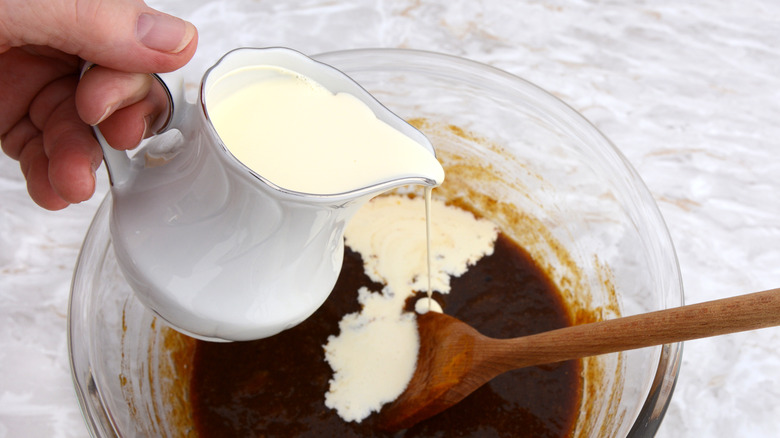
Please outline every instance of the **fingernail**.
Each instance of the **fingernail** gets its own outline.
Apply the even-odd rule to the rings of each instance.
[[[91,124],[91,126],[95,126],[99,124],[105,120],[107,118],[115,111],[118,106],[118,104],[113,104],[108,106],[104,112],[97,121]]]
[[[147,47],[154,50],[170,53],[177,53],[184,49],[190,42],[195,34],[195,27],[190,23],[175,17],[168,15],[143,13],[138,18],[136,28],[136,35],[138,40]]]
[[[144,131],[142,135],[142,140],[154,134],[151,129],[152,124],[152,120],[151,115],[147,115],[143,118],[144,124]]]

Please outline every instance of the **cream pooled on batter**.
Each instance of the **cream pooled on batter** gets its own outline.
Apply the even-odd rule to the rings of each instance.
[[[345,233],[346,244],[353,250],[361,254],[366,274],[374,281],[386,285],[381,291],[360,290],[358,299],[362,307],[362,311],[345,315],[340,322],[340,334],[330,337],[324,347],[326,360],[334,371],[329,390],[325,395],[325,404],[345,420],[359,422],[401,394],[410,380],[415,368],[419,343],[415,315],[403,312],[405,301],[417,291],[428,291],[427,249],[424,199],[396,195],[376,198],[363,207],[350,222]],[[450,277],[461,275],[481,258],[492,253],[498,230],[492,222],[476,218],[470,213],[434,199],[431,206],[431,289],[443,293],[450,292]],[[416,307],[427,309],[427,303]]]

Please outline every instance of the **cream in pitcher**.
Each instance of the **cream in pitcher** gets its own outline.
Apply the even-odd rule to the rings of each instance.
[[[145,305],[179,331],[208,340],[248,340],[271,336],[304,320],[326,300],[340,272],[344,248],[343,230],[352,215],[372,196],[401,185],[418,184],[430,187],[441,183],[445,175],[424,135],[385,108],[361,87],[338,70],[289,49],[267,49],[238,49],[227,54],[203,77],[199,104],[190,104],[166,81],[173,107],[169,129],[179,130],[178,145],[160,145],[162,137],[152,138],[145,147],[150,151],[167,150],[165,165],[145,166],[142,153],[131,157],[107,146],[98,132],[111,179],[112,208],[110,225],[114,252],[127,281]]]
[[[217,132],[229,151],[239,160],[251,169],[278,186],[291,191],[313,194],[333,194],[347,192],[406,175],[427,175],[439,183],[443,178],[443,170],[432,154],[410,138],[376,117],[370,108],[353,95],[346,93],[333,93],[315,81],[298,73],[276,66],[255,66],[236,71],[220,81],[230,81],[233,75],[251,76],[255,79],[247,86],[219,98],[213,104],[207,99],[208,114]]]

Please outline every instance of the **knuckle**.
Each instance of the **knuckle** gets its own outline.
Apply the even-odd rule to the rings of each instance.
[[[33,125],[29,118],[25,117],[15,125],[6,133],[0,136],[0,144],[4,153],[13,159],[18,160],[22,150],[25,145],[41,134],[39,130]]]

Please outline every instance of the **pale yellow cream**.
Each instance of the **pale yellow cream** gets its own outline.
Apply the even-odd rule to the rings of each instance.
[[[352,95],[344,93],[334,94],[310,78],[282,68],[273,66],[255,66],[247,69],[263,69],[262,75],[254,71],[249,73],[260,78],[234,92],[209,103],[209,116],[217,132],[230,152],[245,165],[277,186],[288,190],[312,194],[338,194],[407,176],[423,176],[440,183],[445,179],[443,169],[432,153],[413,140],[376,117],[369,107]],[[248,73],[240,70],[231,74],[239,75]]]
[[[346,244],[362,255],[366,274],[374,281],[385,285],[382,291],[359,290],[359,299],[363,310],[344,316],[340,323],[340,334],[329,338],[325,348],[326,359],[334,372],[325,400],[327,406],[335,410],[346,421],[360,421],[400,395],[410,380],[414,371],[419,343],[415,315],[402,312],[406,299],[417,291],[426,291],[428,287],[426,217],[423,199],[400,196],[387,196],[374,199],[361,209],[346,228]],[[431,289],[443,293],[450,292],[450,277],[461,275],[482,257],[492,253],[498,230],[492,222],[477,219],[470,213],[434,200],[431,206],[433,220],[431,224]],[[426,298],[418,307],[428,308],[428,302]]]

